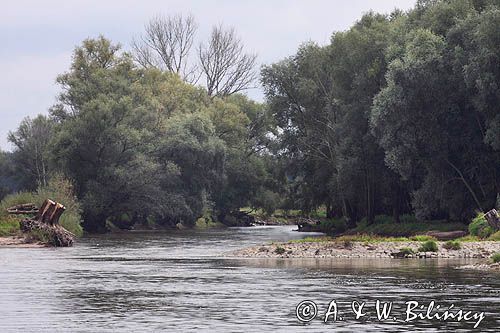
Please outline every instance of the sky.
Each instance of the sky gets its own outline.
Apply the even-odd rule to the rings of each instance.
[[[148,20],[157,15],[193,14],[198,24],[198,40],[205,40],[212,26],[219,24],[235,28],[249,52],[258,53],[258,65],[273,63],[295,53],[302,42],[313,41],[321,45],[327,44],[333,32],[346,30],[365,13],[371,10],[382,13],[389,13],[396,8],[406,10],[414,6],[415,0],[253,0],[144,0],[140,1],[124,0],[115,1],[79,0],[68,1],[48,0],[43,1],[3,0],[0,13],[0,150],[13,150],[7,139],[8,132],[16,129],[22,119],[48,113],[48,108],[55,103],[59,88],[55,82],[56,76],[68,70],[73,50],[85,39],[102,35],[123,46],[125,50],[130,49],[130,42],[141,33]],[[253,99],[262,100],[263,96],[261,89],[257,88],[246,93]]]

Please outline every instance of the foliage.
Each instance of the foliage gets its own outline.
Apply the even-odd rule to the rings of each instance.
[[[494,230],[489,225],[484,216],[484,213],[478,212],[476,216],[469,225],[468,229],[470,234],[476,236],[483,239],[488,237],[489,236],[494,233]]]
[[[415,253],[415,251],[413,249],[406,247],[400,249],[400,253],[403,255],[411,255]]]
[[[450,250],[460,250],[461,248],[461,243],[459,241],[455,240],[449,240],[451,241],[447,241],[443,246],[443,248]]]
[[[320,226],[320,230],[325,233],[331,235],[339,234],[347,230],[347,223],[345,218],[340,218],[338,219],[328,219],[321,221]]]
[[[431,240],[424,242],[421,245],[418,249],[419,252],[437,252],[438,250],[438,246],[436,242]]]
[[[26,188],[34,188],[47,185],[50,173],[49,160],[50,156],[49,151],[49,142],[53,134],[55,123],[46,116],[40,115],[32,119],[28,117],[24,118],[15,132],[10,132],[8,138],[10,142],[14,145],[13,157],[15,164],[15,172]]]
[[[487,1],[481,5],[474,1],[456,1],[421,1],[408,13],[394,12],[389,16],[367,13],[347,31],[333,33],[330,44],[322,47],[311,43],[301,45],[296,53],[281,61],[263,68],[261,77],[269,106],[279,129],[275,151],[281,160],[287,178],[283,186],[289,202],[307,213],[321,206],[327,207],[327,217],[346,216],[349,228],[366,218],[366,225],[389,222],[389,218],[377,219],[377,215],[386,214],[399,223],[403,214],[415,215],[418,220],[464,221],[471,217],[475,210],[494,205],[498,190],[495,186],[498,182],[499,114],[495,104],[499,97],[498,42],[497,26],[500,13],[498,2]]]
[[[491,259],[493,263],[499,263],[500,261],[500,253],[496,253],[492,255]]]

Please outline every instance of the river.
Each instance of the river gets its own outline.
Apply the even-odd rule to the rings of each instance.
[[[404,321],[405,301],[415,300],[426,304],[433,300],[444,309],[453,304],[455,309],[485,312],[485,319],[478,325],[481,332],[498,332],[500,325],[500,276],[490,273],[480,273],[455,269],[457,265],[470,262],[409,259],[405,260],[253,259],[222,257],[223,253],[239,248],[272,241],[283,241],[306,236],[292,231],[292,226],[216,229],[195,231],[159,232],[134,232],[84,237],[73,248],[0,248],[0,332],[178,332],[189,331],[240,332],[415,331],[430,332],[448,330],[467,333],[473,329],[474,321],[465,322],[429,320]],[[305,299],[317,303],[318,317],[307,324],[296,319],[296,305]],[[378,321],[374,316],[374,304],[377,299],[383,302],[393,301],[397,320]],[[333,299],[338,306],[339,315],[345,320],[323,322],[322,317]],[[367,316],[355,321],[350,306],[353,300],[365,301]]]

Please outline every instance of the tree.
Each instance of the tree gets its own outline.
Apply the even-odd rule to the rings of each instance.
[[[207,45],[201,44],[199,48],[199,59],[202,72],[205,78],[207,91],[209,96],[227,96],[249,88],[256,78],[256,74],[254,70],[257,55],[244,52],[243,42],[238,38],[234,29],[226,29],[221,25],[213,27],[210,39]]]
[[[14,176],[15,176],[13,161],[12,157],[12,153],[5,152],[0,149],[0,200],[2,200],[4,196],[14,191],[19,189],[17,182]]]
[[[475,119],[475,113],[463,80],[462,68],[453,68],[454,61],[449,61],[453,56],[445,39],[425,29],[417,29],[409,32],[403,56],[392,61],[387,74],[388,83],[375,98],[372,113],[372,125],[380,144],[384,148],[386,163],[406,180],[410,180],[413,185],[413,206],[419,218],[439,218],[462,219],[472,214],[474,209],[482,209],[485,204],[492,205],[495,199],[493,187],[496,182],[487,179],[494,175],[495,155],[489,152],[483,141],[483,134]]]
[[[54,131],[54,122],[42,114],[33,119],[26,117],[21,123],[16,131],[9,133],[8,139],[14,146],[13,159],[15,163],[15,168],[26,187],[33,189],[42,186],[46,186],[49,177],[50,169],[49,165],[50,155],[50,149],[49,144]]]
[[[136,40],[132,41],[132,46],[134,53],[134,59],[143,67],[153,67],[179,75],[182,79],[188,82],[195,83],[199,78],[196,66],[191,65],[189,57],[197,27],[194,17],[191,15],[184,17],[180,15],[174,16],[158,16],[150,20],[145,27],[145,33]]]

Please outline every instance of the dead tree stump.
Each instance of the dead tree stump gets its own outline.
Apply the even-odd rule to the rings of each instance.
[[[74,235],[63,227],[59,225],[59,219],[66,208],[61,204],[48,199],[42,204],[42,205],[34,218],[28,218],[21,221],[20,226],[21,230],[26,233],[35,233],[37,238],[50,245],[58,247],[65,247],[72,246],[74,241],[75,235]]]
[[[489,211],[484,215],[484,216],[488,223],[493,229],[495,231],[496,231],[500,230],[500,218],[499,213],[495,210],[497,209],[493,209]]]

